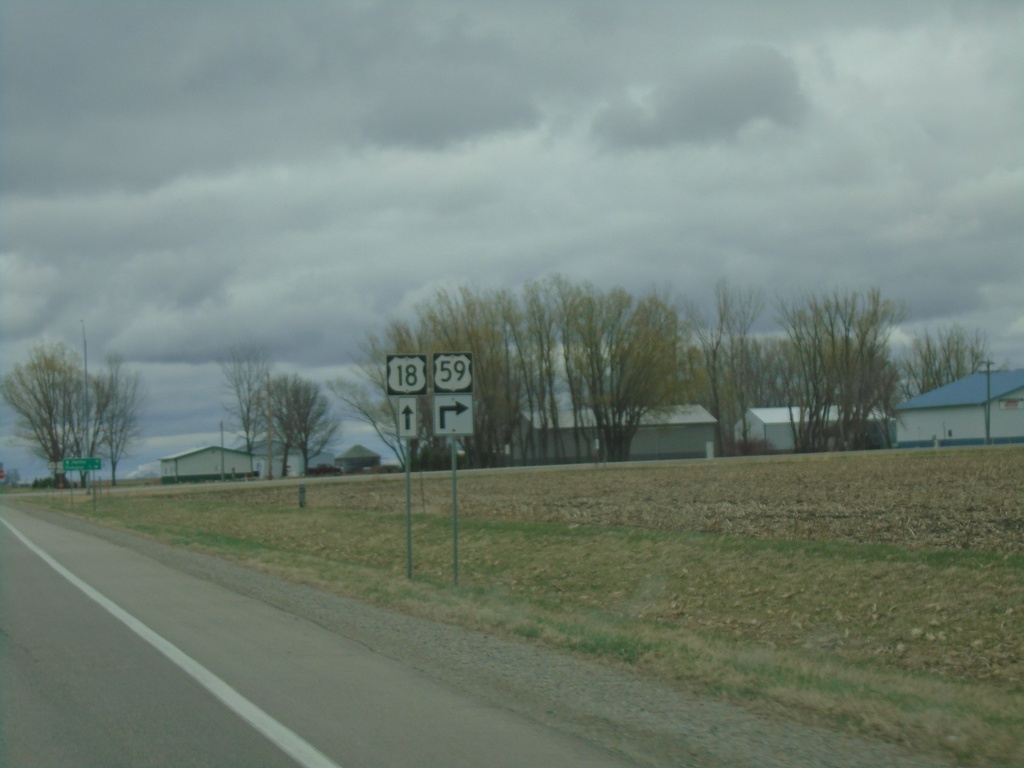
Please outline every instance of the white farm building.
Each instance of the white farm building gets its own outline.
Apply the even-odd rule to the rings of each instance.
[[[279,442],[274,441],[269,452],[265,441],[254,446],[253,459],[253,466],[256,476],[267,479],[267,468],[271,468],[270,479],[280,479],[286,477],[297,477],[307,475],[307,470],[301,452],[294,448],[290,450],[287,459],[283,455],[283,447]],[[322,452],[314,456],[310,456],[309,467],[315,467],[321,464],[336,465],[334,457],[327,452]]]
[[[936,445],[957,446],[995,444],[1024,443],[1024,369],[1005,371],[978,372],[952,383],[913,398],[898,406],[897,438],[899,447],[919,447]]]
[[[737,445],[745,441],[754,448],[754,452],[779,453],[790,453],[795,451],[797,429],[805,417],[805,410],[796,406],[748,408],[742,419],[734,425],[734,435]],[[867,446],[873,448],[890,447],[895,439],[891,421],[878,413],[873,413],[868,424]],[[833,449],[837,440],[836,431],[840,414],[839,407],[830,406],[825,421],[826,427],[831,433],[829,444]]]
[[[209,446],[204,448],[194,449],[160,459],[161,471],[161,483],[166,484],[208,481],[226,479],[236,479],[251,476],[254,470],[253,456],[243,451],[217,446]]]
[[[700,405],[686,404],[647,414],[642,418],[630,443],[629,461],[701,458],[708,456],[708,445],[714,442],[716,419]],[[545,428],[535,419],[528,433],[514,441],[511,447],[512,460],[515,465],[542,465],[589,462],[599,455],[594,414],[588,410],[580,414],[580,423],[576,426],[573,412],[564,411],[559,414],[559,426]]]
[[[735,425],[734,436],[737,443],[741,442],[745,433],[748,441],[754,444],[763,444],[764,450],[771,453],[780,452],[791,452],[795,451],[794,425],[800,423],[802,416],[800,407],[760,407],[762,408],[748,408],[742,420]],[[835,415],[831,414],[830,422],[835,422]]]

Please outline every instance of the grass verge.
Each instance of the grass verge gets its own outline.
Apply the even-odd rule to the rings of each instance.
[[[154,490],[98,498],[95,520],[408,613],[517,637],[620,664],[664,681],[729,697],[763,711],[836,725],[979,765],[1024,765],[1024,530],[1020,480],[1024,451],[851,456],[836,459],[684,463],[655,467],[460,474],[460,586],[452,586],[449,476],[417,478],[417,507],[413,522],[415,578],[405,579],[404,482],[392,477],[309,483],[306,509],[297,508],[295,487],[271,485]],[[67,496],[33,501],[66,512],[73,511]],[[94,518],[92,506],[78,502],[73,514]]]

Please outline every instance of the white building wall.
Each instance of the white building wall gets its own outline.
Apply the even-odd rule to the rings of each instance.
[[[638,428],[630,445],[630,455],[632,459],[677,458],[681,456],[705,456],[707,442],[714,442],[714,424],[690,424],[685,426],[674,425],[652,426],[643,425]]]
[[[900,446],[931,445],[936,439],[942,444],[947,445],[983,443],[985,438],[985,407],[980,405],[927,409],[914,409],[900,412],[897,422],[897,439]],[[993,400],[990,415],[990,437],[993,442],[1024,441],[1024,398],[1015,393],[1014,395]]]
[[[985,435],[984,408],[975,405],[930,409],[909,410],[901,412],[897,421],[897,440],[900,445],[913,444],[931,444],[937,439],[940,444],[984,440]]]
[[[273,454],[272,459],[271,466],[273,470],[272,475],[273,478],[281,478],[285,476],[283,471],[284,463],[283,457],[279,454]],[[264,453],[256,456],[255,461],[255,470],[261,478],[267,478],[267,455]],[[294,469],[294,465],[289,461],[289,468]]]
[[[762,430],[765,433],[768,450],[773,451],[787,452],[795,450],[795,444],[793,432],[795,426],[791,423],[784,424],[771,424],[763,425]]]
[[[1019,442],[1024,441],[1024,390],[1019,390],[1010,396],[999,399],[993,406],[991,417],[991,433],[994,438],[1005,438]]]
[[[222,450],[218,447],[210,447],[180,457],[161,460],[161,475],[165,477],[188,477],[214,475],[220,476],[222,466],[221,461]],[[253,469],[251,457],[245,454],[226,450],[223,453],[223,471],[228,477],[233,473],[238,475],[249,474]]]
[[[782,423],[766,423],[755,414],[749,411],[745,416],[748,427],[747,431],[750,440],[755,442],[764,441],[768,450],[774,452],[791,452],[795,450],[795,446],[793,434],[793,426],[790,422]],[[735,440],[739,441],[742,436],[742,431],[738,423],[734,431]]]
[[[273,477],[276,478],[305,476],[307,470],[300,451],[293,451],[289,454],[286,465],[283,457],[278,450],[272,456]],[[253,459],[253,470],[259,473],[261,477],[266,477],[264,470],[267,464],[267,456],[265,447],[258,449]],[[310,457],[309,466],[314,467],[320,464],[335,465],[337,460],[331,451],[325,451]],[[284,471],[287,465],[287,472]]]
[[[219,449],[209,448],[181,458],[177,462],[177,472],[179,476],[204,475],[220,472],[221,460]]]

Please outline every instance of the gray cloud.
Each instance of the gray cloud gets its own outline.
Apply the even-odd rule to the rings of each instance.
[[[806,101],[800,89],[798,73],[792,61],[771,47],[750,45],[733,48],[676,76],[672,82],[658,85],[638,97],[621,99],[602,112],[595,121],[594,134],[612,145],[658,147],[680,142],[703,142],[733,139],[742,128],[756,121],[766,121],[780,127],[795,127],[806,110]]]
[[[233,342],[263,342],[281,366],[321,379],[354,362],[360,341],[437,291],[465,285],[514,289],[551,273],[640,292],[656,285],[703,303],[720,277],[782,297],[830,287],[877,287],[910,307],[907,331],[955,321],[988,333],[996,359],[1024,366],[1024,277],[1020,269],[1024,199],[1023,7],[1006,2],[763,2],[525,3],[483,6],[462,1],[337,3],[6,0],[0,14],[0,376],[43,339],[80,347],[84,324],[95,361],[114,351],[144,372],[153,402],[142,463],[189,447],[223,417],[215,359]],[[0,406],[0,450],[11,465],[10,415]]]

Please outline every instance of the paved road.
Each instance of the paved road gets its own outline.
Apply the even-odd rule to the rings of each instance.
[[[0,505],[0,763],[11,768],[58,766],[307,766],[311,768],[371,768],[375,766],[599,767],[626,766],[613,755],[510,713],[452,691],[409,668],[304,619],[172,569],[138,553]]]

